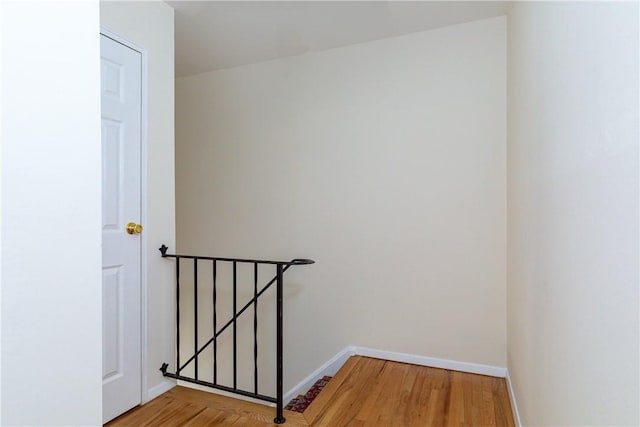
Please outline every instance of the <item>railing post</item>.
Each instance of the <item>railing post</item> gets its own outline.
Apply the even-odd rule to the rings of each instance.
[[[277,374],[276,417],[273,422],[280,425],[286,421],[283,415],[283,268],[282,264],[277,264],[277,276],[276,287],[277,309],[276,319],[277,337],[277,342],[276,346],[277,358]]]
[[[179,375],[181,370],[180,366],[180,259],[178,256],[176,259],[176,374]]]

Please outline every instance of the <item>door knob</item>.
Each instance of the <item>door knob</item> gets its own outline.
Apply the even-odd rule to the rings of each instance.
[[[127,224],[126,229],[127,233],[132,235],[135,234],[139,234],[143,231],[143,227],[142,225],[131,222]]]

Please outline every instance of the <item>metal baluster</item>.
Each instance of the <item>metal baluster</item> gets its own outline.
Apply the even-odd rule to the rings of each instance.
[[[258,395],[258,353],[257,330],[258,326],[257,309],[257,302],[258,298],[257,295],[258,273],[258,263],[254,263],[254,320],[254,383],[254,393]]]
[[[214,337],[210,338],[205,344],[201,346],[197,353],[199,354],[206,350],[207,347],[229,327],[233,325],[234,319],[238,317],[244,313],[248,309],[253,305],[253,299],[243,306],[236,314],[236,316],[232,316],[217,332]],[[274,276],[272,280],[267,283],[258,293],[258,298],[263,294],[269,289],[271,285],[275,284],[278,276]],[[195,359],[195,355],[193,355],[184,363],[181,369],[184,369],[188,365]],[[290,266],[291,265],[287,265],[287,266],[283,268],[283,275]]]
[[[213,346],[213,383],[217,385],[217,340],[216,336],[217,328],[217,311],[216,307],[217,297],[217,286],[216,282],[217,270],[217,261],[213,259],[213,329],[214,333]]]
[[[237,264],[235,260],[233,263],[233,388],[236,389],[237,387],[237,313],[236,315],[237,307]]]
[[[180,258],[176,256],[176,374],[179,375],[180,373],[180,301],[179,303],[180,297]]]
[[[282,264],[277,264],[277,276],[276,289],[277,311],[276,323],[277,333],[277,372],[276,417],[273,422],[280,425],[286,421],[283,415],[283,268]]]
[[[195,374],[194,379],[198,380],[198,325],[198,289],[197,258],[194,258],[194,343],[195,363],[194,372]]]

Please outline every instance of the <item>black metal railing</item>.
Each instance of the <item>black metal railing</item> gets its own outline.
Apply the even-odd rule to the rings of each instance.
[[[292,266],[313,264],[314,260],[304,259],[295,259],[291,261],[277,261],[167,254],[167,246],[163,245],[160,249],[163,258],[176,258],[176,373],[167,372],[169,364],[164,363],[160,369],[164,376],[276,404],[276,416],[273,422],[280,424],[286,421],[283,415],[283,275]],[[257,315],[258,299],[275,283],[276,285],[276,397],[259,393],[258,384],[258,319]],[[194,340],[193,355],[181,364],[180,355],[180,260],[193,260]],[[245,390],[238,387],[237,338],[237,323],[239,317],[251,307],[253,307],[253,391]],[[203,345],[198,345],[198,271],[199,261],[210,262],[212,276],[212,314],[213,336]],[[217,287],[219,263],[230,263],[232,267],[233,295],[233,312],[231,318],[218,329],[218,302]],[[218,339],[231,325],[233,340],[233,375],[232,386],[220,384],[218,380]],[[253,297],[239,311],[237,307],[238,299],[237,268],[238,264],[253,264]],[[213,381],[206,381],[199,378],[199,355],[212,345],[213,361]],[[258,292],[258,265],[275,265],[275,276]],[[183,370],[193,363],[193,377],[180,374]]]

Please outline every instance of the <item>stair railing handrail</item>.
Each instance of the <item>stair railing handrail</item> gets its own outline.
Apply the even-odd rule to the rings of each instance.
[[[313,264],[314,260],[306,259],[294,259],[290,261],[278,261],[223,257],[171,254],[167,253],[168,247],[163,244],[159,249],[163,258],[176,258],[176,373],[168,372],[168,363],[163,363],[160,369],[164,376],[232,393],[254,398],[276,404],[276,416],[273,422],[280,424],[286,421],[283,415],[283,274],[292,266]],[[258,356],[257,333],[257,300],[275,283],[276,286],[276,396],[274,397],[258,393],[258,375],[257,360]],[[193,278],[194,298],[194,354],[181,366],[180,361],[180,259],[193,259],[194,274]],[[237,348],[236,325],[239,316],[243,314],[252,304],[254,308],[254,392],[237,388]],[[214,327],[213,336],[202,346],[198,347],[198,260],[211,261],[213,266],[213,323]],[[217,329],[216,298],[216,288],[217,262],[230,262],[233,266],[233,302],[234,308],[232,318],[221,328]],[[217,339],[230,325],[233,325],[233,387],[217,384]],[[237,279],[236,268],[238,263],[249,263],[254,265],[254,291],[253,298],[237,311]],[[198,378],[198,355],[213,343],[213,382],[204,381]],[[276,265],[276,274],[258,293],[258,268],[259,264]],[[180,374],[186,367],[194,361],[194,379]]]

